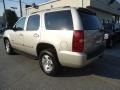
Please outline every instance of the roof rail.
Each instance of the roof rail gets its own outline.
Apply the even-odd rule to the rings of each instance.
[[[70,8],[72,6],[68,6],[58,7],[52,7],[52,4],[50,9],[46,9],[34,12],[30,13],[33,14],[40,12],[45,11],[46,11],[54,9],[65,8]]]
[[[63,6],[63,8],[68,8],[72,6],[70,6]]]

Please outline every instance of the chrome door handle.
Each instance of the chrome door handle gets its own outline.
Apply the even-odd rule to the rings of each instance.
[[[32,36],[36,37],[39,37],[39,34],[36,33]]]

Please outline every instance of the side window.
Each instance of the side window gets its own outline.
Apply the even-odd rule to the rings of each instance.
[[[62,11],[50,12],[45,14],[45,23],[46,29],[51,30],[73,30],[73,25],[71,11],[69,10],[65,10],[67,11]]]
[[[27,26],[26,30],[29,31],[35,31],[39,29],[40,23],[40,15],[33,15],[28,18]]]
[[[22,18],[16,23],[14,27],[16,31],[23,31],[24,30],[24,26],[26,18],[27,17],[24,17]]]

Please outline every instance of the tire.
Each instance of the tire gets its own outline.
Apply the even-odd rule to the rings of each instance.
[[[5,42],[5,50],[7,54],[12,55],[13,53],[13,49],[11,45],[9,40],[7,39],[6,38],[4,44]]]
[[[61,67],[58,61],[57,56],[55,53],[56,52],[52,49],[48,49],[41,51],[39,55],[39,63],[41,68],[44,73],[50,76],[55,76],[60,72],[61,68]]]

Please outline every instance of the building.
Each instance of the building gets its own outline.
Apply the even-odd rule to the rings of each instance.
[[[78,8],[80,7],[87,8],[95,12],[96,12],[97,16],[99,17],[101,21],[108,22],[108,21],[111,22],[114,20],[115,21],[120,21],[120,3],[119,3],[115,0],[49,0],[48,2],[38,5],[38,8],[31,7],[27,8],[26,9],[26,13],[29,14],[43,10],[53,8],[60,7],[69,6],[74,7],[78,7]]]

